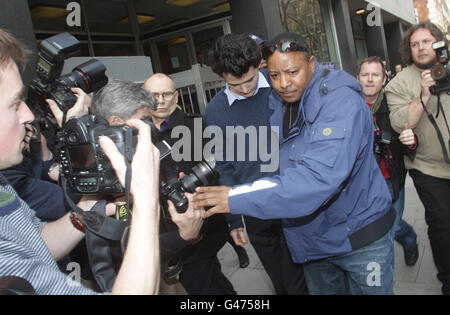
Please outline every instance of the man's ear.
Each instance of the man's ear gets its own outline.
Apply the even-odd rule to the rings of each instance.
[[[315,59],[313,55],[311,55],[308,62],[311,72],[313,72],[314,74],[315,68]]]
[[[109,116],[108,121],[109,125],[111,126],[125,124],[125,121],[118,116],[114,115],[110,117]]]
[[[177,89],[176,88],[174,94],[175,100],[175,104],[178,104],[178,101],[179,93]]]

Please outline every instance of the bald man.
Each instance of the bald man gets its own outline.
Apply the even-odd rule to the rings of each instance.
[[[175,89],[173,80],[165,74],[161,73],[156,73],[147,79],[144,84],[144,88],[149,91],[152,92],[157,100],[158,104],[157,110],[151,111],[152,117],[153,122],[158,129],[162,131],[165,129],[171,116],[177,107],[178,97],[179,95],[177,90]],[[163,125],[163,130],[161,130],[161,125]]]
[[[206,220],[202,226],[201,237],[195,241],[179,255],[182,262],[182,271],[179,279],[189,294],[202,295],[232,295],[236,294],[232,285],[221,271],[221,267],[216,255],[228,239],[228,226],[223,216],[213,220]],[[152,120],[159,131],[158,137],[159,141],[164,140],[172,146],[183,136],[172,137],[172,129],[177,126],[186,126],[191,132],[191,160],[168,163],[162,162],[160,179],[165,180],[178,176],[178,172],[189,174],[191,169],[199,162],[194,160],[194,123],[202,124],[201,116],[185,113],[177,105],[179,95],[171,78],[163,73],[158,73],[149,77],[144,84],[144,88],[154,94],[157,101],[157,110],[151,110]],[[161,228],[170,230],[177,227],[169,220],[164,220]]]

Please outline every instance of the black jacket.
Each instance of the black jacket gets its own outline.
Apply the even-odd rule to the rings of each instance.
[[[185,126],[189,128],[191,135],[191,157],[190,161],[186,161],[174,162],[170,159],[166,159],[161,162],[161,179],[168,177],[178,177],[178,172],[183,172],[187,175],[191,170],[200,161],[194,161],[194,141],[202,141],[202,150],[204,142],[203,138],[199,138],[199,135],[194,133],[194,124],[196,120],[202,122],[202,117],[197,115],[188,114],[177,108],[172,114],[165,129],[158,133],[158,141],[165,140],[171,147],[183,136],[172,138],[171,135],[173,128],[177,126]],[[188,245],[180,253],[183,263],[188,263],[200,259],[215,256],[219,250],[223,247],[228,237],[228,227],[224,215],[215,215],[205,220],[202,229],[203,239],[195,245]],[[177,228],[175,224],[171,222],[169,218],[163,218],[161,229],[168,232],[177,233]],[[165,201],[161,206],[165,208],[168,206]],[[165,209],[164,213],[167,215],[168,213]],[[203,126],[200,131],[203,133]]]
[[[408,149],[400,142],[399,138],[399,134],[395,132],[391,126],[389,116],[389,110],[386,97],[384,97],[380,107],[376,113],[376,121],[381,131],[386,134],[390,135],[390,142],[389,146],[392,153],[393,160],[392,169],[389,169],[394,192],[393,197],[393,201],[397,200],[401,189],[404,185],[406,176],[406,171],[404,163],[404,154],[406,154]]]

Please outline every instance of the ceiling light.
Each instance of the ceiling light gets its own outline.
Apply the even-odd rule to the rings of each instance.
[[[31,14],[35,17],[42,18],[60,18],[65,16],[70,12],[65,9],[66,8],[47,6],[38,6],[34,7],[30,10]]]
[[[137,20],[138,24],[145,24],[150,22],[154,20],[155,20],[155,16],[149,15],[139,15],[139,14],[135,17],[137,17]],[[125,24],[129,23],[129,20],[127,16],[126,18],[124,18],[117,22],[120,24]]]
[[[201,0],[166,0],[166,3],[170,5],[181,6],[190,6],[200,1]]]
[[[166,43],[169,44],[174,44],[174,45],[178,44],[182,44],[187,42],[185,37],[177,37],[167,41]]]
[[[211,11],[215,12],[222,11],[230,10],[230,4],[227,0],[227,2],[224,2],[216,5],[211,8]]]
[[[356,10],[356,14],[359,15],[364,14],[366,12],[365,9],[358,9],[360,10]]]

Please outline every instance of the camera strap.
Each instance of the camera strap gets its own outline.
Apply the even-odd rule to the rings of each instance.
[[[427,109],[423,101],[422,96],[422,91],[420,95],[420,100],[425,112],[426,113],[428,118],[435,129],[441,146],[443,152],[443,156],[446,163],[450,164],[450,158],[448,152],[446,148],[445,142],[436,121],[433,116]],[[437,117],[439,113],[439,109],[441,109],[447,128],[449,135],[449,148],[450,146],[450,130],[448,122],[444,112],[440,98],[440,95],[438,95],[438,112],[436,116]]]
[[[130,191],[132,172],[131,167],[131,163],[134,155],[133,144],[133,130],[134,129],[131,128],[127,129],[124,136],[125,136],[124,143],[124,159],[126,167],[125,180],[125,187],[126,201],[129,206],[130,204]]]
[[[114,218],[108,217],[104,214],[92,211],[84,211],[75,204],[71,199],[67,193],[67,180],[63,175],[61,178],[61,182],[65,197],[67,201],[72,208],[74,212],[81,216],[85,224],[87,230],[97,235],[106,239],[116,241],[120,241],[128,225],[125,223]],[[104,205],[106,207],[106,201]]]
[[[62,176],[61,181],[66,199],[74,211],[82,217],[86,228],[85,239],[90,267],[97,283],[103,292],[111,292],[115,280],[117,276],[117,271],[122,259],[123,254],[125,251],[129,232],[131,217],[131,212],[124,206],[120,206],[116,208],[116,218],[106,216],[106,200],[101,200],[96,203],[90,211],[84,211],[75,204],[70,198],[67,193],[67,179]]]

